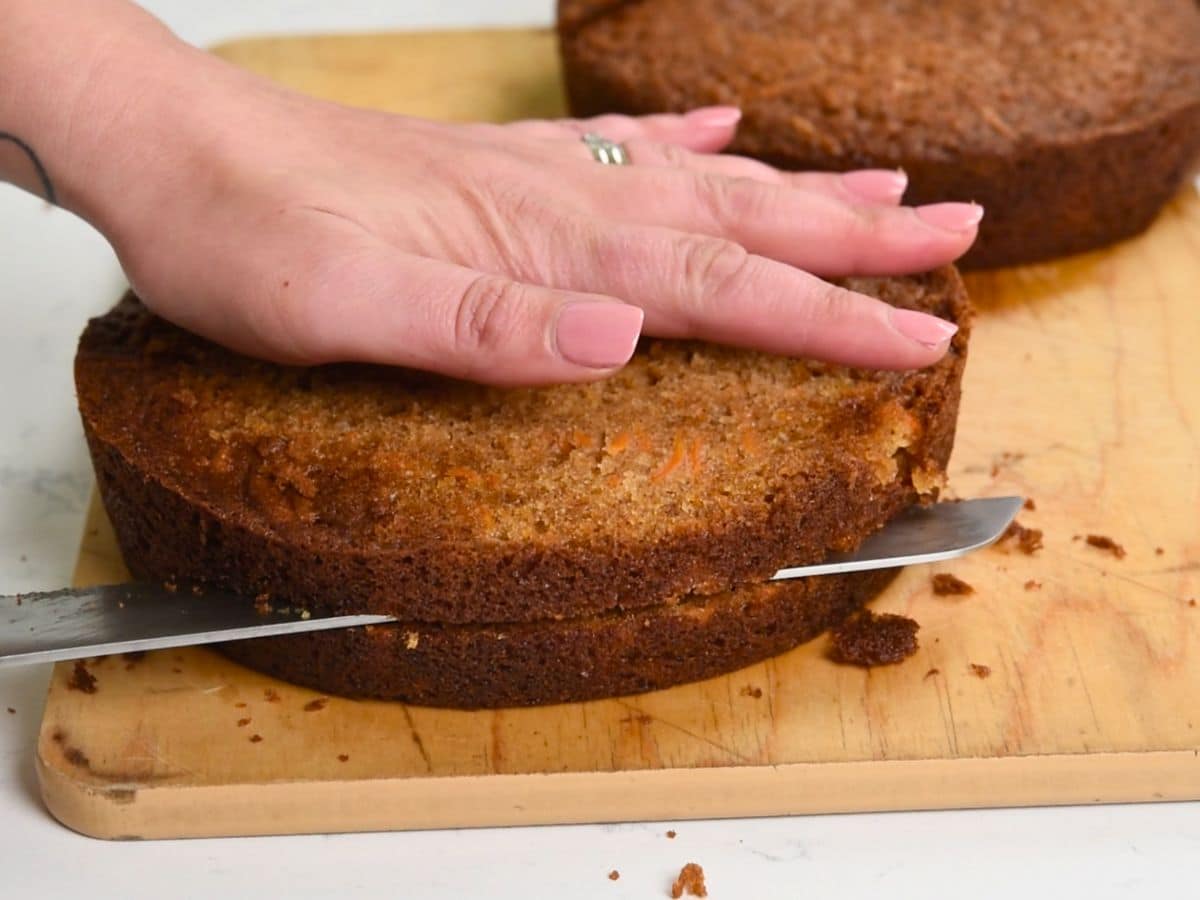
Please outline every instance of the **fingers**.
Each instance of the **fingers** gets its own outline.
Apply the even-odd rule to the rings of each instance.
[[[417,368],[494,385],[529,385],[596,380],[626,364],[634,351],[644,317],[641,310],[608,297],[523,284],[440,261],[400,253],[382,243],[365,240],[347,249],[329,251],[319,270],[304,280],[310,287],[277,298],[278,314],[270,332],[288,334],[289,361],[308,363],[353,360]]]
[[[902,170],[884,169],[866,169],[840,173],[812,172],[784,172],[759,161],[740,156],[697,153],[678,145],[640,141],[629,148],[632,164],[640,168],[652,166],[676,168],[694,173],[729,178],[745,178],[771,185],[822,194],[852,204],[898,204],[907,188],[908,178]]]
[[[900,170],[871,169],[845,173],[783,172],[767,164],[746,157],[718,154],[733,138],[742,113],[735,107],[706,107],[681,115],[666,114],[637,117],[610,115],[581,120],[532,120],[512,123],[503,127],[507,132],[552,141],[550,152],[557,158],[572,152],[576,158],[590,160],[590,155],[579,143],[585,133],[593,133],[616,142],[634,144],[637,156],[632,163],[639,167],[668,167],[732,178],[747,178],[767,183],[827,194],[850,203],[898,204],[907,186],[907,175]]]
[[[749,178],[729,178],[681,170],[643,169],[633,166],[602,174],[610,177],[590,179],[584,186],[595,212],[614,220],[691,232],[734,241],[754,253],[791,264],[822,276],[891,275],[926,271],[954,260],[969,248],[976,236],[983,209],[975,204],[945,203],[917,208],[847,202],[829,194],[766,184]],[[859,187],[869,176],[856,176]]]
[[[704,153],[713,153],[722,149],[732,140],[742,113],[736,108],[718,106],[697,109],[684,114],[663,114],[635,117],[612,114],[583,120],[525,121],[512,123],[503,127],[511,133],[542,139],[572,139],[577,142],[586,133],[593,133],[617,143],[625,143],[635,139],[676,145]],[[576,152],[579,159],[589,158],[581,142]]]
[[[734,242],[661,228],[575,222],[572,243],[579,251],[558,259],[558,267],[542,276],[548,281],[621,298],[645,309],[645,333],[664,337],[705,339],[788,355],[809,357],[861,367],[895,369],[923,367],[941,359],[957,326],[921,312],[898,310],[881,301],[829,284],[796,268],[750,253]]]

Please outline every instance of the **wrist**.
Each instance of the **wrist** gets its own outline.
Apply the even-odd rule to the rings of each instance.
[[[0,178],[52,199],[61,198],[60,184],[69,189],[72,149],[80,140],[74,133],[75,119],[93,81],[104,75],[112,48],[137,36],[143,42],[171,40],[170,34],[161,24],[134,5],[118,0],[7,0],[4,12],[4,28],[0,30],[0,131],[9,136],[0,146]]]
[[[205,141],[205,122],[233,114],[221,97],[232,83],[250,77],[178,40],[161,22],[125,0],[9,0],[0,37],[0,128],[17,140],[0,142],[0,178],[45,196],[89,221],[111,239],[121,230],[130,210],[187,176],[187,165]]]

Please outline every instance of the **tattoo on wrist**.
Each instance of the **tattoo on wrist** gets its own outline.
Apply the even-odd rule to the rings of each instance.
[[[50,204],[57,205],[57,199],[56,192],[45,167],[33,149],[24,141],[15,135],[0,130],[0,142],[10,142],[16,145],[30,160],[39,179],[44,197]]]

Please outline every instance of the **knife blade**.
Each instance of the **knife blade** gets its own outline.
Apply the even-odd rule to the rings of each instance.
[[[66,660],[103,655],[394,622],[394,618],[383,615],[324,615],[301,609],[275,608],[261,610],[243,596],[206,589],[200,595],[185,589],[171,590],[161,585],[136,582],[0,597],[0,667]],[[863,542],[854,552],[836,554],[818,564],[780,569],[771,581],[936,562],[964,555],[996,541],[1012,521],[1024,500],[1018,496],[945,503],[906,511]]]

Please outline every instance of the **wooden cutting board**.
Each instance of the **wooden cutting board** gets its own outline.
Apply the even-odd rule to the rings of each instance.
[[[1024,493],[1038,506],[1021,518],[1045,532],[1045,549],[1033,556],[994,548],[948,566],[908,570],[876,604],[921,622],[921,652],[902,665],[870,671],[830,663],[824,637],[772,661],[702,683],[636,697],[539,709],[463,712],[329,698],[259,676],[203,650],[155,653],[136,663],[115,657],[92,664],[94,695],[67,689],[71,666],[58,666],[52,679],[36,759],[49,811],[70,827],[95,836],[148,838],[757,815],[790,813],[1200,798],[1200,442],[1200,198],[1190,185],[1145,236],[1107,251],[1049,264],[971,277],[969,285],[981,310],[967,372],[952,486],[962,496]],[[220,49],[232,60],[326,97],[431,116],[496,119],[561,113],[556,53],[549,33],[516,31],[248,41]],[[83,543],[76,583],[111,581],[125,577],[107,521],[94,506]],[[952,571],[977,588],[969,598],[938,598],[930,590],[931,571]],[[1123,560],[1073,538],[1088,533],[1110,534],[1128,550]]]

